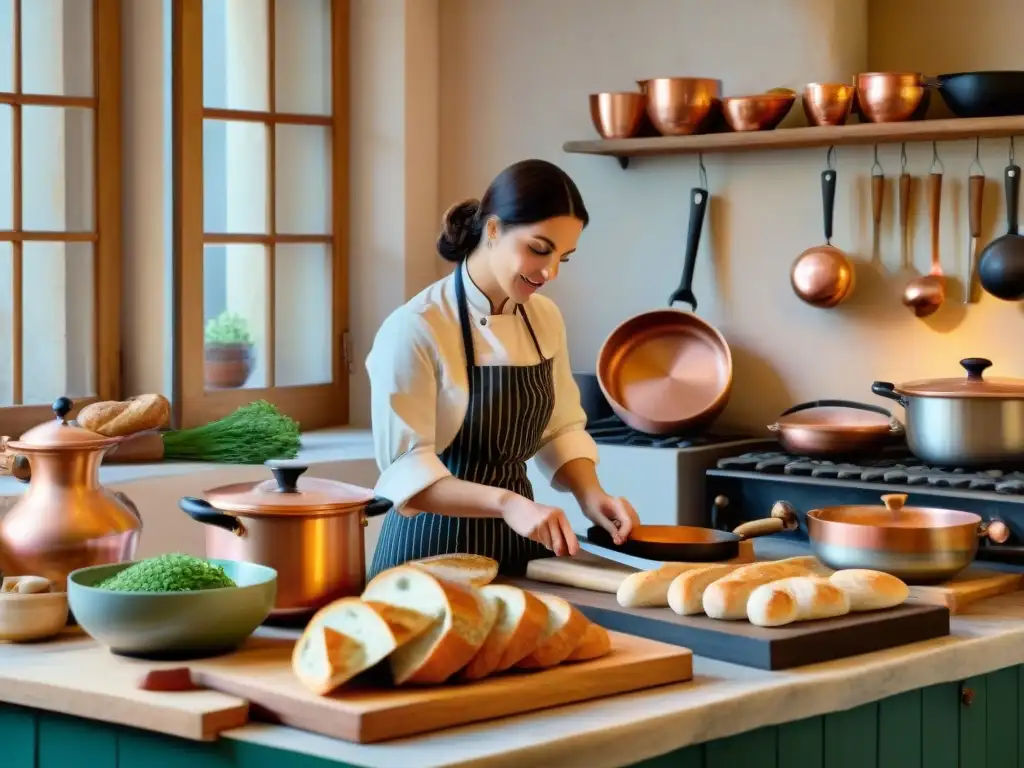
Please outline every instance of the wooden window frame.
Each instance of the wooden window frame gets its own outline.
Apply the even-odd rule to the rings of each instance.
[[[275,234],[274,124],[327,125],[323,116],[293,115],[275,112],[275,0],[268,0],[268,112],[205,108],[203,101],[203,0],[176,0],[173,5],[172,34],[173,90],[173,223],[174,367],[172,404],[175,424],[183,429],[219,419],[243,404],[260,399],[267,400],[298,421],[304,430],[341,425],[348,423],[349,363],[347,356],[348,320],[349,118],[349,0],[331,0],[331,84],[332,230],[329,241],[332,269],[332,382],[325,384],[274,387],[274,243],[324,242],[324,238]],[[207,391],[204,385],[203,360],[204,244],[257,244],[267,246],[267,375],[270,386]],[[204,233],[203,178],[203,118],[247,120],[269,124],[267,180],[270,191],[267,235]]]
[[[13,4],[14,92],[0,94],[0,104],[12,107],[13,190],[13,229],[0,231],[0,241],[12,242],[12,388],[15,402],[23,398],[22,247],[24,242],[93,242],[94,295],[93,316],[94,396],[75,399],[75,409],[98,400],[117,400],[121,395],[122,177],[121,77],[122,59],[121,30],[121,0],[92,0],[92,34],[93,96],[87,97],[21,93],[23,70],[21,32],[21,4],[32,0],[16,0]],[[22,159],[21,112],[22,106],[77,107],[93,110],[93,175],[94,229],[90,232],[43,232],[22,230]],[[17,437],[29,428],[53,416],[50,405],[0,405],[0,434]]]

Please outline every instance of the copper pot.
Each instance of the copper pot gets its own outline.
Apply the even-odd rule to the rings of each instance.
[[[665,77],[636,81],[646,97],[647,114],[653,126],[661,135],[670,136],[689,135],[702,132],[711,122],[716,111],[720,109],[721,81],[716,79],[687,77]]]
[[[857,95],[856,106],[858,113],[867,121],[877,123],[902,122],[923,117],[928,105],[929,90],[922,75],[918,73],[885,72],[859,73],[855,79]]]
[[[603,92],[590,94],[589,99],[591,117],[594,127],[602,138],[608,140],[634,137],[640,129],[644,114],[646,99],[645,94],[638,92]]]
[[[854,86],[838,83],[811,83],[806,85],[803,94],[802,103],[804,111],[809,123],[816,126],[837,126],[844,125],[848,118],[855,99],[856,91]]]
[[[831,244],[835,193],[838,173],[831,168],[821,173],[823,202],[825,244],[809,248],[799,255],[792,265],[790,276],[792,288],[798,297],[806,303],[819,308],[832,308],[844,301],[851,295],[855,285],[855,274],[853,266],[846,254]]]
[[[0,570],[6,575],[38,575],[49,579],[57,589],[65,590],[68,573],[79,568],[129,561],[134,558],[142,528],[141,518],[134,504],[123,493],[110,491],[99,484],[98,470],[104,454],[118,444],[118,439],[105,437],[69,423],[66,418],[74,404],[67,398],[60,398],[52,405],[57,419],[29,429],[16,441],[7,444],[12,451],[27,458],[31,471],[31,479],[22,497],[0,520]]]
[[[1010,534],[1007,526],[999,520],[984,524],[981,517],[973,513],[937,508],[904,507],[907,494],[888,494],[881,497],[884,506],[839,506],[813,510],[807,513],[806,519],[811,546],[818,559],[833,569],[868,569],[887,572],[911,584],[939,583],[950,579],[969,565],[975,557],[981,536],[999,543],[1005,542]]]
[[[846,456],[876,451],[904,434],[904,426],[886,409],[878,406],[842,400],[819,400],[796,405],[784,411],[768,429],[774,433],[783,449],[792,454],[803,456]]]
[[[277,598],[271,617],[306,615],[340,597],[361,595],[365,584],[364,528],[371,516],[383,514],[391,508],[391,502],[377,497],[368,489],[328,479],[300,477],[308,468],[298,463],[270,461],[273,479],[222,486],[204,492],[206,500],[187,496],[179,502],[179,507],[195,520],[207,526],[206,557],[256,563],[273,568],[278,572]]]

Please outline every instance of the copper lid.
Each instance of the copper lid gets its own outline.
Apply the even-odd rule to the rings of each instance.
[[[253,515],[323,514],[334,514],[361,509],[375,497],[374,493],[366,488],[328,479],[299,477],[309,468],[301,462],[279,461],[274,460],[266,462],[275,477],[262,481],[238,483],[219,487],[206,491],[205,496],[211,505],[224,512]]]
[[[814,510],[808,514],[814,518],[822,521],[891,529],[934,529],[970,525],[975,526],[981,524],[981,517],[973,513],[962,511],[932,508],[905,507],[907,494],[886,494],[881,497],[884,506],[858,505],[840,506]]]
[[[67,421],[66,416],[74,408],[70,398],[60,397],[52,405],[56,418],[31,428],[21,435],[18,441],[8,441],[7,446],[12,450],[29,452],[33,451],[62,449],[73,450],[90,450],[106,448],[117,444],[119,439],[106,437],[85,429]]]
[[[768,426],[773,431],[777,431],[779,426],[794,427],[823,432],[863,433],[890,432],[896,422],[888,410],[878,406],[835,400],[822,400],[797,405],[780,415],[775,425]]]
[[[1008,378],[984,378],[983,371],[992,366],[991,360],[981,358],[968,358],[960,361],[960,365],[967,371],[966,377],[926,379],[901,384],[894,389],[898,394],[923,397],[962,398],[1000,398],[1005,399],[1024,398],[1024,380]]]

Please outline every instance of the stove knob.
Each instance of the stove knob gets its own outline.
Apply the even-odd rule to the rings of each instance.
[[[996,544],[1004,544],[1010,539],[1011,532],[1008,526],[1002,521],[996,518],[992,518],[986,525],[984,531],[984,535],[988,537],[990,541]]]
[[[774,503],[771,510],[771,517],[781,519],[784,524],[784,530],[794,530],[799,527],[799,516],[795,507],[788,501],[781,500]]]

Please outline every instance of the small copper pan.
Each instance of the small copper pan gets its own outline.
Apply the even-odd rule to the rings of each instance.
[[[819,308],[833,308],[851,296],[855,282],[855,274],[853,266],[845,253],[831,244],[837,175],[831,166],[821,174],[823,202],[825,243],[806,250],[797,257],[791,268],[791,286],[798,297],[806,303]],[[830,148],[829,157],[833,156]]]
[[[904,427],[887,409],[878,406],[843,400],[819,400],[796,405],[784,411],[768,429],[775,434],[781,446],[789,453],[804,456],[839,456],[860,454],[878,450],[904,434]]]
[[[691,192],[691,206],[683,275],[680,285],[669,298],[669,308],[646,312],[627,319],[611,332],[598,353],[597,372],[601,388],[612,409],[629,426],[646,434],[665,435],[696,431],[708,426],[726,407],[731,392],[733,363],[730,349],[724,337],[719,331],[696,315],[697,301],[692,291],[692,278],[708,195],[706,189],[694,188]],[[677,302],[687,302],[693,311],[688,312],[672,307]]]

